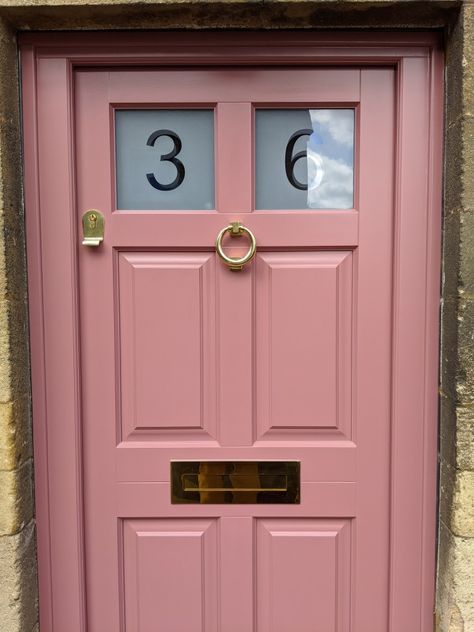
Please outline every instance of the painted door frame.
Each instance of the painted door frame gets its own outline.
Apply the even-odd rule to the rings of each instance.
[[[81,403],[77,277],[77,251],[74,149],[74,71],[77,66],[278,65],[386,65],[396,69],[396,173],[393,284],[392,362],[390,590],[390,632],[427,632],[433,629],[436,517],[439,324],[443,110],[443,54],[437,33],[299,32],[257,33],[216,32],[212,33],[115,33],[21,34],[21,46],[25,164],[24,171],[28,261],[36,503],[41,629],[50,632],[86,632],[86,607],[82,506]],[[54,136],[44,127],[42,115],[47,110],[57,123]],[[419,474],[414,480],[405,469],[407,459]],[[411,141],[415,131],[424,140],[414,146]],[[423,528],[413,533],[411,517]],[[404,547],[403,565],[396,553]]]

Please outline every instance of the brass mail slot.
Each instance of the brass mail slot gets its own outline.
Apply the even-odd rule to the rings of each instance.
[[[296,461],[172,461],[171,465],[171,504],[300,504],[300,463]]]

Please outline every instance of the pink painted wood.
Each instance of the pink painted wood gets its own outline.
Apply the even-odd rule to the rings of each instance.
[[[41,607],[42,627],[53,632],[154,631],[297,632],[429,632],[432,618],[435,519],[437,280],[439,269],[439,193],[441,98],[441,55],[430,35],[320,35],[300,34],[232,36],[192,34],[176,48],[176,36],[162,36],[159,46],[146,35],[71,36],[68,41],[25,34],[23,42],[27,219],[30,286]],[[254,105],[308,106],[316,104],[356,106],[358,137],[355,209],[341,212],[252,211],[252,111]],[[216,110],[216,211],[179,213],[115,212],[113,177],[113,107],[125,105],[208,105]],[[302,465],[302,504],[178,506],[169,503],[169,463],[171,459],[299,459]],[[230,274],[215,257],[212,245],[217,231],[231,219],[243,219],[258,237],[259,255],[243,273]],[[81,213],[88,207],[99,207],[106,216],[106,242],[95,252],[77,246]],[[209,63],[281,65],[274,69],[103,70],[104,64]],[[237,174],[227,159],[229,142],[246,167]],[[343,61],[346,68],[316,67]],[[84,71],[84,64],[103,67]]]

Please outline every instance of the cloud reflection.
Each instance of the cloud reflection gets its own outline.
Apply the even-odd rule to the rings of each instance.
[[[354,137],[354,111],[338,109],[314,109],[309,111],[314,132],[309,138],[307,146],[308,191],[307,199],[308,207],[320,209],[325,208],[345,209],[353,207],[353,159]]]

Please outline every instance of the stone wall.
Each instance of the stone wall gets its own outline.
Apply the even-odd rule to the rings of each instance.
[[[245,0],[19,0],[0,0],[0,625],[2,632],[31,632],[37,629],[37,592],[35,567],[33,490],[25,255],[21,179],[19,104],[16,38],[17,30],[205,28],[443,28],[446,34],[447,72],[446,150],[442,320],[440,481],[439,560],[437,599],[438,632],[474,632],[474,240],[474,5],[467,0]]]
[[[474,632],[474,626],[474,5],[466,3],[458,21],[448,32],[447,68],[446,149],[444,220],[441,387],[440,480],[439,554],[437,601],[438,625],[441,632]]]
[[[30,389],[29,376],[24,223],[21,191],[20,130],[16,34],[5,22],[0,22],[0,296],[0,629],[5,632],[30,632],[35,629],[37,618],[36,561],[35,557],[32,452],[30,409]]]

